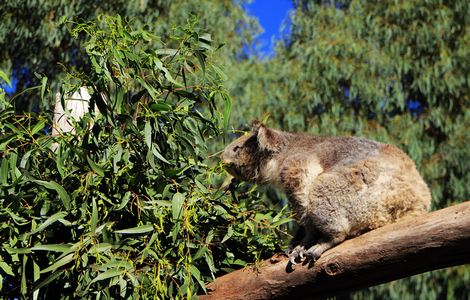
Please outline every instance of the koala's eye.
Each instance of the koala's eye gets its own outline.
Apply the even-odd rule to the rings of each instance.
[[[235,146],[233,149],[234,152],[238,152],[241,147],[239,146]]]

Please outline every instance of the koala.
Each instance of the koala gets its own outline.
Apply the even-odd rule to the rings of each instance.
[[[240,137],[227,146],[221,155],[221,160],[229,173],[240,180],[258,184],[270,184],[279,188],[287,195],[294,217],[298,222],[304,236],[293,242],[288,253],[290,263],[295,264],[306,259],[312,261],[317,260],[324,252],[347,239],[405,217],[423,214],[429,210],[431,199],[430,191],[418,172],[413,161],[402,151],[393,145],[385,144],[358,137],[333,137],[313,136],[301,133],[289,133],[269,128],[255,120],[252,124],[252,132]]]

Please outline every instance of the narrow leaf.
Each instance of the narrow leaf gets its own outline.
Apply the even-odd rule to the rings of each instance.
[[[91,226],[91,232],[93,232],[94,233],[96,229],[98,221],[98,216],[97,205],[95,200],[93,196],[92,201],[92,209]]]
[[[6,73],[1,70],[0,71],[0,78],[2,78],[11,88],[11,85],[12,87],[11,82],[8,77]]]
[[[99,175],[104,177],[104,172],[102,168],[91,159],[88,156],[86,157],[89,164],[93,171]]]
[[[43,76],[41,80],[41,98],[43,101],[44,97],[44,96],[47,85],[48,78],[44,76]]]
[[[151,149],[152,147],[152,138],[151,125],[149,121],[148,120],[145,124],[144,132],[145,140],[146,143],[148,148]]]
[[[0,268],[7,274],[11,276],[15,276],[11,268],[6,262],[2,261],[0,261]]]
[[[230,226],[229,225],[228,230],[226,234],[222,240],[221,243],[223,243],[229,239],[233,234],[234,232],[232,226]]]
[[[154,229],[153,225],[143,225],[141,226],[115,231],[115,233],[124,234],[140,234],[149,232],[154,230]]]
[[[48,218],[45,222],[39,225],[35,230],[30,233],[33,234],[34,234],[43,230],[55,222],[63,218],[67,215],[67,212],[61,212],[63,211],[56,213]]]
[[[74,260],[74,253],[71,253],[57,261],[53,264],[40,272],[41,274],[56,270],[57,269],[69,263]]]
[[[176,220],[180,219],[181,212],[183,207],[183,202],[185,198],[185,197],[183,194],[179,193],[175,193],[172,200],[172,212],[173,220]]]
[[[111,278],[122,275],[125,273],[125,270],[114,270],[110,269],[102,273],[93,279],[90,283],[90,285],[94,283],[95,282]]]
[[[45,124],[45,121],[41,121],[39,122],[35,125],[31,131],[31,135],[34,135],[35,134],[44,128]]]
[[[68,252],[73,250],[72,247],[72,245],[64,244],[46,244],[42,245],[36,245],[31,248],[31,250],[36,251],[43,251],[62,252]]]
[[[224,126],[224,130],[226,133],[228,128],[232,106],[232,102],[229,96],[225,94],[222,94],[222,97],[224,101],[224,107],[223,114],[224,120],[223,118]]]
[[[32,181],[37,183],[45,187],[45,188],[55,190],[58,194],[62,201],[64,206],[67,210],[70,210],[71,206],[71,201],[70,197],[63,187],[54,181],[48,181],[50,182],[39,180],[32,180]]]

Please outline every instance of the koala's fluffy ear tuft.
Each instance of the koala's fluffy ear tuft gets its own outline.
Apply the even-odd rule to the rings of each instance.
[[[258,130],[260,126],[264,126],[264,124],[259,121],[260,120],[255,119],[253,120],[252,120],[250,124],[253,131],[257,131]]]
[[[273,152],[277,150],[277,135],[275,131],[266,127],[264,124],[257,120],[252,120],[251,125],[253,132],[255,132],[258,142],[259,146],[261,150],[267,150]]]

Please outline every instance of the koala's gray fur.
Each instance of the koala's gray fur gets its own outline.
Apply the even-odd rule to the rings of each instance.
[[[430,206],[431,197],[428,187],[419,174],[412,160],[403,152],[394,146],[356,137],[321,137],[283,132],[269,128],[254,120],[252,132],[239,138],[226,147],[221,157],[229,173],[241,180],[261,184],[272,184],[281,188],[287,195],[295,216],[305,233],[298,245],[290,251],[290,260],[293,264],[304,256],[316,260],[323,252],[348,238],[395,221],[403,217],[419,215],[426,212]]]

